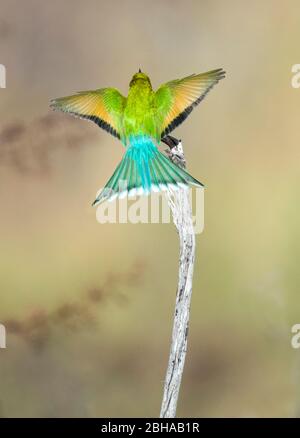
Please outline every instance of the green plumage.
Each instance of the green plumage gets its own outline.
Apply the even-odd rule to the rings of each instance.
[[[142,73],[138,73],[134,77],[130,84],[130,87],[123,114],[123,120],[124,134],[127,140],[130,136],[143,135],[148,135],[159,142],[160,140],[157,125],[157,108],[155,100],[155,94],[152,89],[150,81],[148,77]]]
[[[50,105],[54,109],[64,111],[78,117],[91,120],[111,134],[120,139],[127,149],[123,159],[106,186],[106,193],[102,192],[97,198],[96,203],[120,194],[121,190],[118,186],[119,181],[125,179],[127,183],[126,193],[130,193],[130,191],[147,193],[152,190],[167,189],[169,184],[176,185],[203,185],[187,173],[172,163],[162,154],[158,151],[157,147],[163,137],[168,134],[187,118],[195,106],[199,104],[208,92],[220,79],[224,78],[224,72],[221,68],[197,75],[193,75],[166,83],[154,91],[148,76],[140,71],[134,75],[131,81],[127,98],[114,88],[108,88],[82,92],[74,95],[52,100]]]

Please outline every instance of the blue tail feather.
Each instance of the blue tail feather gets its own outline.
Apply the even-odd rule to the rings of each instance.
[[[122,196],[138,194],[148,194],[153,191],[167,190],[169,186],[183,186],[187,187],[189,184],[197,186],[203,186],[200,182],[195,179],[184,170],[174,164],[163,154],[158,149],[151,138],[147,136],[142,135],[130,137],[130,144],[122,160],[117,167],[114,173],[94,202],[93,205]]]

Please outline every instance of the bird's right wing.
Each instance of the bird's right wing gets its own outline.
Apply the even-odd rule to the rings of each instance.
[[[171,81],[161,86],[155,93],[155,100],[159,122],[159,131],[158,135],[162,138],[168,134],[186,119],[196,105],[198,105],[215,84],[220,80],[225,77],[225,73],[223,69],[217,69],[208,72],[196,75],[194,74],[184,78]]]
[[[117,89],[111,88],[104,88],[91,91],[86,91],[80,92],[75,95],[54,99],[50,103],[50,107],[55,110],[58,110],[69,113],[77,117],[90,120],[94,122],[99,126],[114,136],[122,140],[123,135],[122,130],[122,124],[123,112],[126,101],[126,99]]]

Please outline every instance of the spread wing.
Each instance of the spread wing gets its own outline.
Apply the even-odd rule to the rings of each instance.
[[[90,120],[94,122],[99,126],[117,138],[122,139],[122,126],[123,110],[126,102],[126,98],[120,94],[119,90],[112,88],[106,88],[97,90],[80,92],[75,95],[54,99],[50,103],[50,107],[55,110],[58,110],[69,113],[77,117]]]
[[[162,138],[168,134],[186,119],[196,105],[200,103],[213,86],[226,76],[223,69],[217,69],[208,72],[196,75],[194,74],[185,78],[171,81],[161,86],[155,93],[155,100],[160,127],[160,137]]]

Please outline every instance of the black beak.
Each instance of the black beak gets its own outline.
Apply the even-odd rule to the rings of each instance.
[[[142,73],[141,69],[139,67],[139,73]]]
[[[175,148],[174,147],[178,146],[181,140],[179,140],[174,137],[170,135],[168,135],[164,137],[160,140],[163,142],[171,149]]]

